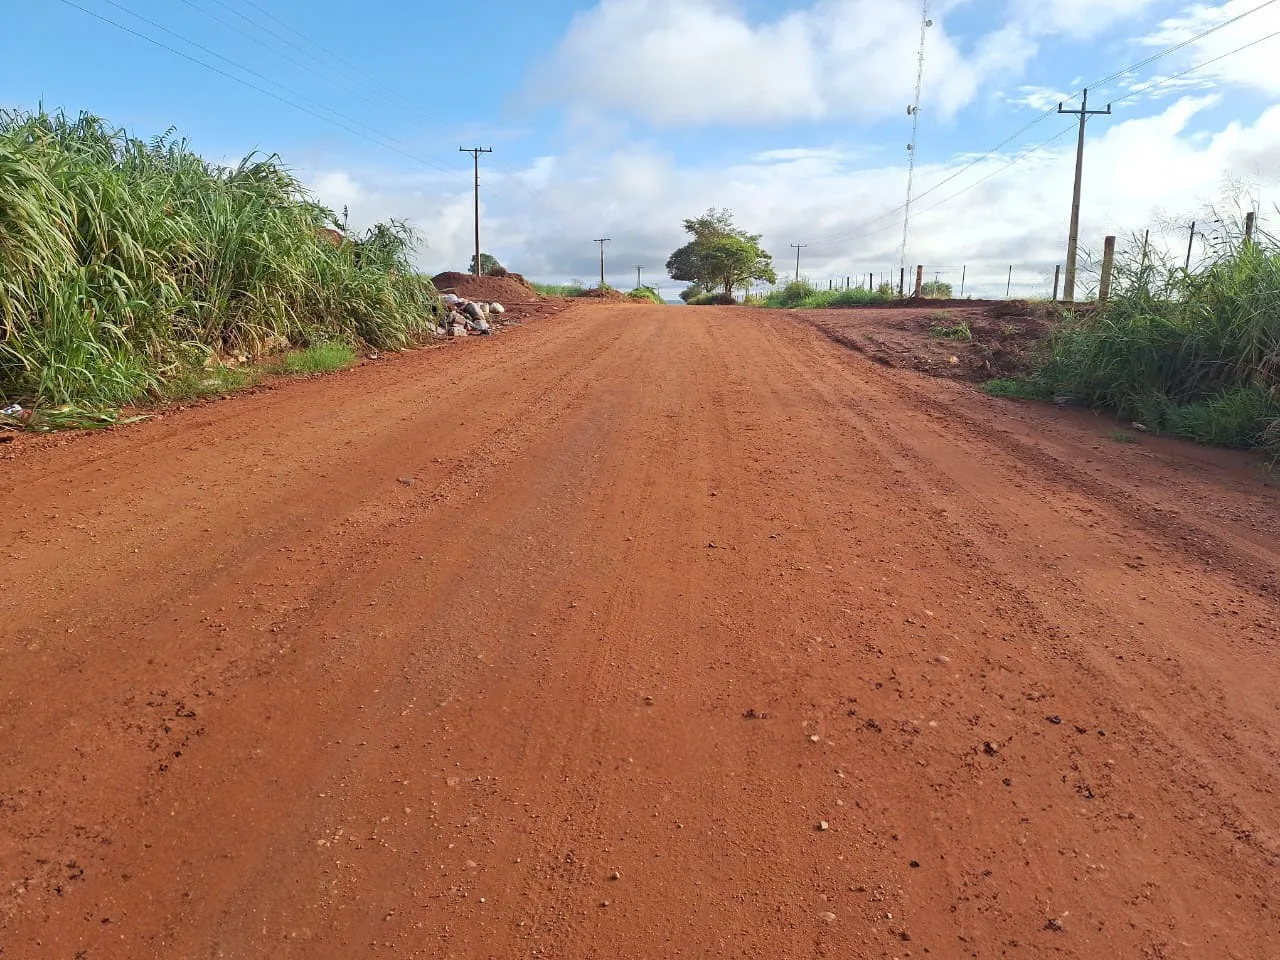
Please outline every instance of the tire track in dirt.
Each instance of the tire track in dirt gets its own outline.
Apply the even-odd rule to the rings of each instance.
[[[28,530],[14,575],[52,570],[62,521],[125,525],[105,552],[68,551],[63,583],[87,589],[2,611],[28,635],[47,611],[98,608],[93,644],[42,632],[55,657],[0,637],[2,733],[17,745],[0,768],[0,884],[11,910],[0,918],[0,956],[183,957],[889,957],[919,956],[1269,958],[1280,941],[1271,880],[1268,688],[1277,673],[1264,623],[1275,603],[1225,570],[1206,567],[1110,504],[1129,478],[1108,462],[1088,490],[1050,466],[1073,443],[1069,425],[1044,444],[983,429],[984,401],[849,357],[795,322],[750,311],[591,306],[498,340],[237,400],[41,455],[27,468],[34,509],[0,531]],[[101,493],[130,490],[175,512],[163,530],[145,527],[148,505]],[[201,469],[226,516],[191,516]],[[465,423],[441,410],[461,390],[484,418]],[[366,389],[376,421],[331,402]],[[44,775],[44,794],[13,805],[9,790]],[[147,738],[183,750],[162,775]],[[60,703],[12,695],[17,685],[59,689]],[[1225,514],[1258,498],[1248,487],[1222,493]],[[246,475],[273,442],[280,464]],[[1262,543],[1224,537],[1245,553],[1266,558]],[[1145,483],[1136,502],[1161,504],[1157,484]],[[93,567],[105,557],[126,563],[105,578]]]

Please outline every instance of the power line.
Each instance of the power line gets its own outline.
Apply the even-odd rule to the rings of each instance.
[[[136,12],[113,0],[100,0],[104,3],[148,25],[249,75],[274,86],[295,98],[334,115],[377,136],[383,136],[379,131],[357,119],[333,109],[255,70],[237,62],[200,43],[192,40]],[[449,172],[445,167],[439,165],[439,169]]]
[[[354,135],[363,140],[392,151],[418,163],[435,169],[454,177],[461,174],[457,168],[449,168],[439,163],[412,153],[381,137],[368,135],[340,120],[336,120],[289,98],[220,68],[148,35],[81,5],[73,0],[60,0],[66,5],[212,72]],[[248,74],[262,76],[229,59],[216,54],[216,56]],[[194,47],[200,46],[178,34],[165,30]],[[331,111],[336,116],[347,118],[335,111]],[[284,89],[288,90],[274,81],[268,81]],[[126,10],[139,19],[144,19]]]
[[[1191,37],[1167,47],[1159,52],[1091,84],[1090,88],[1099,88],[1130,73],[1156,62],[1262,10],[1280,1],[1266,0],[1258,6],[1212,26]],[[913,198],[917,202],[952,182],[1057,113],[1056,107],[1044,112],[991,148],[945,178]],[[1277,34],[1270,34],[1225,54],[1113,100],[1113,104],[1123,102],[1146,90],[1181,77],[1271,38]],[[813,241],[813,245],[824,245],[844,239],[861,230],[855,229]],[[867,226],[897,215],[905,209],[907,205],[901,205],[861,225]],[[1074,101],[1077,95],[1073,93],[1065,98],[1066,103]],[[1048,143],[1059,138],[1055,136]]]
[[[312,46],[322,54],[348,68],[342,86],[362,100],[375,106],[383,107],[382,95],[387,94],[405,104],[419,117],[429,123],[437,123],[436,118],[422,111],[419,103],[359,69],[312,39],[284,20],[265,10],[251,0],[240,0],[244,4]],[[320,72],[310,63],[304,63],[277,49],[257,36],[217,16],[190,0],[181,0],[188,6],[213,20],[246,37],[262,48],[329,82],[334,81]],[[270,35],[305,57],[313,57],[312,53],[275,31],[232,7],[223,0],[207,0],[216,4],[250,25]],[[500,175],[504,174],[533,200],[549,204],[548,196],[499,166],[491,165],[491,170]],[[368,96],[353,88],[352,83],[376,93],[375,97]],[[335,74],[340,76],[343,72],[326,63]],[[500,197],[502,191],[495,191]]]
[[[179,0],[184,4],[202,15],[247,39],[254,44],[274,55],[329,83],[333,83],[333,79],[319,72],[312,63],[300,60],[275,48],[255,33],[245,29],[213,13],[190,0]],[[270,30],[223,4],[219,4],[250,25],[275,36]],[[363,101],[376,106],[380,105],[379,101],[350,88],[348,83],[348,90]],[[195,46],[200,46],[183,37],[183,40]],[[132,13],[139,19],[146,20],[140,14]],[[311,56],[305,51],[301,51],[304,56]],[[160,27],[170,34],[174,32]],[[111,3],[118,8],[119,4]],[[112,0],[102,0],[109,3]]]

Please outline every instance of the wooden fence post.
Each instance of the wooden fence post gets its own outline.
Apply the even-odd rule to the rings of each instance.
[[[918,265],[917,268],[916,280],[914,296],[919,299],[922,295],[923,277],[924,268],[923,265]]]
[[[899,295],[899,299],[905,299],[905,267],[901,267],[900,270]]]
[[[1057,303],[1059,292],[1060,277],[1061,269],[1061,265],[1055,265],[1055,270],[1053,290],[1052,301]]]
[[[1247,213],[1245,223],[1245,242],[1251,242],[1254,235],[1256,223],[1256,213],[1252,211]]]
[[[1104,304],[1108,301],[1110,292],[1116,244],[1116,236],[1105,237],[1104,252],[1098,298],[1100,304]]]

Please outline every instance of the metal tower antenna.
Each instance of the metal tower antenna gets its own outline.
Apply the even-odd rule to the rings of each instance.
[[[910,214],[914,183],[914,172],[916,159],[920,109],[925,61],[925,50],[928,28],[933,25],[928,12],[928,0],[922,0],[922,17],[918,64],[918,69],[914,103],[908,109],[908,114],[913,117],[912,139],[908,145],[909,159],[909,167],[906,203],[904,209],[904,220],[903,237],[900,267],[905,268],[906,262]]]

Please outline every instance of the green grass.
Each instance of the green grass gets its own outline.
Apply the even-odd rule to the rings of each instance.
[[[587,288],[579,283],[573,283],[560,285],[539,283],[531,283],[532,288],[543,296],[569,298],[581,296]]]
[[[1111,301],[1095,313],[1066,318],[1052,336],[1046,360],[1033,378],[1044,393],[1064,395],[1083,405],[1114,412],[1122,419],[1140,422],[1153,432],[1172,434],[1208,444],[1242,448],[1263,447],[1280,457],[1280,243],[1264,234],[1249,243],[1238,236],[1220,238],[1211,263],[1195,273],[1157,260],[1140,241],[1118,258]]]
[[[628,294],[628,298],[634,300],[642,302],[647,302],[660,305],[664,303],[660,295],[654,288],[647,286],[642,286],[633,290]]]
[[[216,363],[206,368],[197,366],[184,367],[180,373],[165,381],[160,391],[161,398],[170,401],[193,401],[206,397],[223,395],[253,386],[262,378],[263,370],[248,366],[232,366]]]
[[[168,136],[144,142],[91,116],[0,111],[0,397],[39,409],[101,410],[164,396],[176,380],[178,391],[197,389],[208,378],[194,358],[259,356],[313,343],[332,342],[394,350],[425,339],[441,310],[434,287],[410,265],[414,234],[393,220],[356,237],[336,232],[333,214],[317,204],[276,156],[251,155],[232,168],[210,163]]]
[[[1045,401],[1050,399],[1051,395],[1045,391],[1043,385],[1033,380],[993,379],[983,384],[983,390],[990,396],[1002,398]]]
[[[761,306],[778,309],[828,309],[872,305],[890,302],[896,299],[887,286],[875,291],[859,289],[818,291],[804,280],[790,282],[780,289],[772,291],[763,298]]]
[[[972,332],[967,322],[951,325],[935,325],[930,328],[930,333],[933,337],[969,342],[973,340]],[[945,314],[944,318],[949,319]]]
[[[354,363],[356,356],[355,350],[347,344],[338,342],[328,342],[289,352],[284,358],[282,366],[285,372],[291,374],[314,374],[330,372],[345,368]]]

